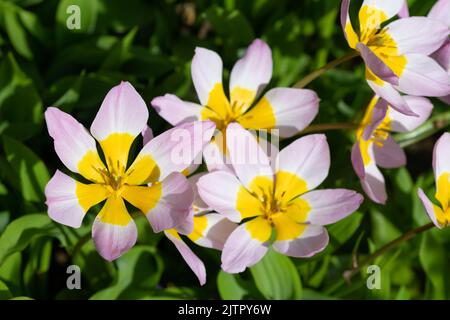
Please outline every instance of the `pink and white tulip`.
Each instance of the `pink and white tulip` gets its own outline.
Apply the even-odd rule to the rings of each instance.
[[[259,99],[264,89],[271,79],[272,73],[272,53],[268,45],[260,39],[256,39],[249,46],[244,56],[236,62],[231,72],[229,86],[230,98],[225,95],[222,82],[223,64],[219,55],[214,51],[200,47],[196,48],[191,67],[192,78],[199,100],[200,104],[183,101],[174,95],[170,94],[154,98],[151,103],[161,117],[173,125],[184,123],[195,120],[209,120],[214,121],[219,131],[209,146],[205,148],[204,157],[209,170],[221,169],[226,171],[228,162],[224,153],[225,148],[223,138],[227,127],[230,123],[237,122],[247,129],[277,129],[281,137],[288,137],[294,135],[309,125],[318,113],[319,99],[316,93],[312,90],[291,88],[273,88],[268,91]]]
[[[194,195],[188,181],[180,172],[190,165],[195,157],[210,140],[215,128],[212,122],[197,122],[174,128],[152,139],[145,145],[131,165],[127,166],[130,148],[134,140],[146,128],[148,117],[148,109],[143,100],[130,83],[123,82],[108,92],[91,126],[90,133],[78,121],[68,114],[53,107],[47,109],[45,117],[49,134],[54,140],[55,151],[66,167],[71,171],[80,175],[91,183],[80,182],[58,170],[45,187],[46,202],[50,218],[59,223],[76,228],[80,227],[85,215],[91,207],[106,200],[95,220],[92,229],[93,240],[99,254],[107,260],[111,261],[119,257],[135,244],[137,237],[137,228],[125,205],[125,200],[144,213],[155,232],[173,228],[185,220],[189,214]],[[175,159],[172,150],[183,147],[188,151],[181,160]],[[178,139],[180,132],[189,135],[192,141]],[[96,146],[97,141],[103,152],[105,161],[102,160]],[[198,126],[202,127],[203,135],[193,134]]]
[[[406,165],[406,156],[402,148],[395,142],[390,133],[393,132],[407,132],[415,129],[428,119],[432,111],[433,107],[428,99],[421,97],[405,96],[404,98],[412,110],[417,116],[407,116],[390,107],[386,101],[376,95],[371,101],[356,133],[356,141],[352,149],[351,159],[355,171],[360,179],[362,187],[371,200],[377,203],[385,204],[387,197],[384,178],[378,167],[387,168],[396,168]]]
[[[338,221],[358,209],[364,197],[354,191],[343,189],[332,189],[312,191],[327,177],[330,165],[330,151],[325,136],[319,134],[306,136],[296,140],[278,153],[275,161],[271,162],[254,137],[239,124],[233,123],[226,128],[228,152],[235,172],[217,171],[202,176],[197,183],[200,196],[209,207],[233,221],[240,224],[231,234],[224,245],[222,253],[222,269],[230,273],[238,273],[255,264],[265,255],[270,245],[278,252],[295,257],[309,257],[323,250],[329,242],[328,233],[323,226]]]
[[[405,0],[364,0],[359,12],[359,32],[355,32],[349,17],[350,0],[343,0],[341,10],[341,24],[349,46],[359,52],[366,65],[366,80],[375,93],[386,101],[395,109],[403,114],[417,116],[405,98],[400,93],[417,96],[440,97],[450,95],[450,78],[446,70],[430,56],[445,44],[450,33],[449,26],[441,21],[428,17],[410,17],[396,20],[381,28],[382,24],[401,12],[402,15],[406,15]]]

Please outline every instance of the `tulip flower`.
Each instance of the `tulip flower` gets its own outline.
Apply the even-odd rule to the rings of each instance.
[[[371,101],[356,133],[356,141],[353,146],[351,158],[354,169],[360,179],[362,187],[367,195],[376,203],[385,204],[387,197],[384,178],[378,167],[387,168],[396,168],[406,165],[406,156],[402,148],[395,142],[390,133],[393,132],[407,132],[415,129],[428,119],[432,111],[433,107],[431,103],[428,99],[421,97],[405,96],[404,98],[413,112],[419,116],[407,116],[390,107],[384,99],[375,96]]]
[[[235,174],[224,171],[215,171],[202,176],[197,183],[200,196],[208,206],[236,223],[241,223],[231,234],[225,243],[222,253],[222,267],[224,271],[231,273],[241,272],[258,262],[266,253],[271,242],[275,250],[286,255],[296,257],[309,257],[323,250],[328,243],[329,238],[326,230],[323,226],[338,221],[356,210],[363,200],[362,196],[354,191],[342,189],[330,189],[313,191],[328,175],[330,164],[330,152],[325,136],[320,134],[309,135],[296,140],[277,154],[275,162],[271,162],[252,134],[236,123],[228,125],[226,136],[229,154]]]
[[[258,101],[259,97],[270,80],[272,75],[272,57],[271,50],[267,44],[257,38],[248,48],[244,56],[236,62],[230,74],[229,99],[225,94],[222,82],[222,74],[223,64],[219,55],[213,51],[203,48],[197,47],[192,61],[191,70],[193,83],[197,93],[200,104],[183,101],[173,94],[167,94],[153,99],[151,103],[161,117],[173,125],[195,120],[209,120],[214,121],[219,132],[217,133],[213,142],[205,148],[204,157],[209,169],[222,168],[225,161],[221,157],[225,149],[223,139],[227,126],[231,123],[236,122],[248,129],[278,129],[281,137],[289,137],[304,129],[317,116],[319,100],[315,92],[310,90],[291,88],[275,88],[270,90]]]
[[[450,0],[438,0],[434,5],[428,14],[428,18],[439,20],[446,24],[450,28]],[[450,77],[450,41],[448,38],[441,47],[435,52],[430,56],[434,59],[445,69]],[[405,0],[405,6],[402,14],[399,14],[402,18],[409,17],[409,11],[407,6],[407,2]],[[448,104],[450,104],[450,94],[439,98]]]
[[[418,193],[428,215],[437,228],[443,228],[450,225],[450,133],[447,132],[442,135],[436,143],[433,152],[433,167],[436,184],[436,192],[435,197],[440,205],[437,205],[431,202],[420,187]]]
[[[450,79],[447,73],[430,55],[440,48],[448,38],[450,33],[448,25],[438,20],[425,17],[414,17],[399,19],[382,26],[386,22],[400,12],[404,4],[404,0],[365,0],[359,11],[359,32],[355,32],[350,21],[349,12],[350,0],[343,0],[341,10],[341,22],[348,44],[360,54],[366,64],[366,80],[375,93],[388,102],[391,107],[404,114],[417,116],[400,93],[417,96],[441,97],[450,94]]]
[[[90,133],[70,115],[53,107],[47,109],[45,117],[49,133],[54,140],[55,151],[65,166],[71,171],[85,179],[76,180],[58,170],[48,183],[45,189],[49,217],[59,223],[76,228],[80,226],[85,215],[91,207],[106,200],[95,220],[92,229],[93,240],[99,254],[107,260],[112,261],[120,256],[135,244],[137,237],[137,228],[126,207],[125,201],[137,208],[144,213],[155,232],[173,228],[188,216],[193,199],[193,192],[187,180],[180,172],[188,166],[211,138],[215,127],[212,122],[193,123],[174,128],[154,138],[144,146],[130,166],[127,165],[131,146],[137,136],[145,129],[148,118],[148,110],[143,100],[129,82],[123,82],[108,92],[90,128]],[[97,141],[104,156],[103,161],[96,147]],[[203,135],[198,133],[199,124],[203,130]],[[180,136],[187,136],[191,138],[179,140]],[[175,155],[182,155],[180,159]],[[183,147],[185,152],[181,154]]]

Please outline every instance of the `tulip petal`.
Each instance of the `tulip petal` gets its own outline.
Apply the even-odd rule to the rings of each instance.
[[[385,181],[383,176],[373,160],[370,164],[365,167],[365,175],[363,179],[361,179],[361,184],[367,196],[373,201],[380,204],[385,204],[387,199],[387,195],[385,185]]]
[[[232,221],[239,222],[243,219],[262,214],[259,200],[249,192],[233,174],[221,171],[216,171],[205,175],[200,178],[197,184],[199,194],[205,203],[211,208]]]
[[[351,157],[352,165],[355,172],[358,176],[360,178],[364,178],[365,172],[364,163],[361,151],[360,142],[358,139],[353,146],[352,148]]]
[[[200,195],[198,191],[197,184],[200,178],[209,173],[205,172],[202,172],[193,175],[188,178],[188,181],[193,191],[194,196],[193,205],[197,208],[196,213],[200,213],[203,211],[209,210],[210,209],[206,203],[203,200]]]
[[[439,63],[439,65],[449,72],[450,72],[450,40],[448,40],[444,43],[445,44],[430,56]]]
[[[200,246],[222,250],[225,243],[231,233],[235,230],[238,225],[232,222],[226,218],[222,215],[213,213],[198,216],[194,216],[194,231],[186,236],[190,237],[188,238]]]
[[[125,186],[122,195],[125,199],[144,213],[149,221],[155,233],[165,230],[174,228],[185,220],[189,215],[194,196],[191,188],[185,176],[180,173],[174,172],[169,175],[161,183],[156,183],[149,187],[143,186]]]
[[[162,180],[173,172],[180,172],[190,166],[200,153],[205,145],[210,141],[215,128],[214,123],[208,121],[188,123],[171,129],[159,135],[148,142],[143,148],[127,171],[127,183],[133,185],[140,185]]]
[[[46,203],[48,207],[48,214],[51,219],[59,223],[75,228],[79,228],[86,213],[91,207],[101,202],[108,196],[108,192],[102,185],[94,184],[84,184],[77,181],[57,170],[45,187]]]
[[[398,14],[399,17],[402,18],[406,18],[410,16],[409,11],[408,3],[407,0],[404,0],[404,3]]]
[[[363,136],[362,136],[364,140],[369,140],[374,132],[385,119],[388,109],[388,103],[384,99],[380,99],[376,95],[371,102],[368,108],[368,112],[370,112],[370,123],[368,124],[363,123],[364,127]],[[372,103],[376,103],[371,110],[370,108]]]
[[[350,20],[349,11],[350,4],[350,0],[342,0],[341,5],[340,19],[342,28],[346,39],[348,43],[351,48],[355,49],[358,42],[359,42],[359,38],[355,31],[354,30]]]
[[[163,118],[172,125],[176,126],[183,123],[195,121],[200,119],[202,117],[200,116],[202,106],[195,103],[189,102],[184,101],[172,94],[166,94],[166,95],[157,97],[152,100],[151,104],[162,118]]]
[[[359,17],[361,38],[361,42],[365,43],[369,41],[381,26],[384,22],[388,20],[400,12],[404,4],[404,0],[365,0],[363,3],[359,12]]]
[[[314,91],[306,89],[288,88],[275,88],[268,91],[260,101],[250,110],[237,120],[244,127],[250,129],[279,129],[279,136],[286,137],[294,135],[308,126],[317,115],[319,107],[319,99],[317,95]]]
[[[319,252],[323,251],[326,247],[329,241],[329,237],[325,228],[321,226],[310,224],[296,224],[302,227],[300,229],[300,234],[296,233],[292,233],[292,235],[298,234],[295,238],[291,239],[284,237],[274,242],[273,247],[275,251],[290,256],[303,258],[312,256]],[[277,231],[277,239],[278,237],[278,229],[276,225]],[[286,223],[283,227],[287,228]]]
[[[368,47],[362,43],[357,43],[357,47],[366,65],[372,73],[382,80],[390,83],[391,84],[397,85],[399,81],[398,77],[390,67],[381,59]]]
[[[205,146],[203,150],[203,157],[206,165],[209,172],[221,170],[219,171],[226,171],[232,173],[234,172],[231,162],[228,155],[224,154],[223,149],[223,138],[224,136],[223,131],[219,131],[213,138],[210,143]]]
[[[209,110],[216,114],[218,118],[224,119],[231,109],[227,98],[224,92],[222,82],[222,76],[223,64],[219,55],[214,51],[203,48],[197,47],[192,61],[191,68],[192,79],[201,105],[207,106]]]
[[[450,27],[450,1],[448,0],[438,0],[434,5],[430,11],[428,15],[429,18],[435,19],[443,22],[447,24],[448,27]]]
[[[306,222],[308,222],[314,225],[325,225],[334,223],[346,217],[358,209],[364,199],[362,195],[352,190],[342,189],[327,189],[323,190],[310,191],[299,198],[307,202],[309,209]]]
[[[259,39],[255,39],[249,46],[244,56],[236,62],[231,72],[230,79],[230,91],[231,105],[240,110],[240,112],[245,112],[250,106],[254,100],[261,92],[269,82],[271,78],[273,65],[272,60],[272,55],[270,47],[263,41]]]
[[[175,246],[182,256],[185,261],[197,277],[200,283],[200,285],[204,285],[206,282],[206,271],[205,267],[203,263],[192,251],[181,238],[174,230],[169,230],[164,232],[167,237]]]
[[[261,260],[268,250],[268,241],[271,236],[272,229],[268,221],[262,218],[258,217],[237,227],[231,234],[224,245],[222,253],[222,269],[228,273],[236,273],[243,272],[248,267],[252,266]]]
[[[107,200],[104,206],[95,219],[92,229],[92,235],[95,246],[99,254],[105,259],[109,261],[113,261],[129,250],[136,243],[137,237],[137,227],[129,214],[121,197],[111,196]]]
[[[407,94],[421,96],[438,97],[448,95],[450,92],[450,77],[447,72],[433,59],[424,55],[418,54],[406,54],[407,63],[405,69],[400,77],[398,86],[399,90]]]
[[[79,173],[87,179],[96,182],[103,182],[103,178],[100,172],[104,172],[106,169],[97,152],[95,140],[89,134],[87,130],[76,120],[70,115],[53,107],[49,107],[45,113],[45,118],[49,134],[54,140],[54,144],[55,150],[61,160],[68,169],[74,172]]]
[[[434,147],[433,154],[433,167],[435,175],[435,179],[436,183],[437,183],[441,175],[445,173],[450,173],[450,133],[446,132],[439,138]]]
[[[375,160],[378,165],[383,168],[396,168],[401,167],[406,165],[406,155],[404,151],[390,135],[384,142],[382,146],[375,144],[373,146]]]
[[[411,109],[406,102],[404,98],[392,85],[387,82],[380,80],[373,81],[375,80],[366,79],[369,85],[376,94],[388,102],[391,107],[402,113],[406,115],[413,116],[417,116]]]
[[[141,134],[143,139],[143,145],[145,145],[154,137],[152,129],[147,125],[144,129]]]
[[[425,194],[421,188],[419,188],[418,191],[418,195],[424,207],[427,214],[433,223],[437,228],[442,229],[443,225],[442,227],[437,220],[436,213],[436,211],[442,210],[431,202],[427,196]]]
[[[185,219],[180,222],[174,229],[177,233],[184,235],[188,235],[192,233],[194,229],[194,215],[195,213],[193,208],[192,205]]]
[[[410,107],[418,116],[418,117],[407,116],[401,113],[394,109],[390,108],[388,114],[389,119],[391,128],[392,131],[401,132],[406,132],[413,131],[427,120],[430,116],[433,109],[433,104],[427,99],[422,97],[408,96],[403,97],[407,102]]]
[[[227,129],[226,136],[227,150],[236,175],[245,187],[249,189],[255,178],[263,176],[267,177],[271,179],[273,174],[269,159],[259,144],[255,136],[254,136],[240,125],[236,123],[231,123]]]
[[[298,139],[279,152],[276,161],[276,166],[277,170],[275,180],[276,184],[275,189],[276,195],[283,196],[288,200],[316,187],[327,177],[330,166],[330,153],[328,144],[325,135],[321,134],[313,134]]]
[[[395,41],[398,55],[413,53],[429,55],[441,47],[450,33],[449,28],[447,25],[440,21],[424,17],[411,17],[394,21],[387,26],[386,27],[386,33]]]
[[[124,173],[126,168],[130,147],[136,137],[145,129],[148,118],[148,110],[144,101],[131,84],[127,82],[122,82],[121,84],[112,88],[107,94],[91,126],[91,133],[99,142],[104,153],[107,164],[110,171],[120,174]]]

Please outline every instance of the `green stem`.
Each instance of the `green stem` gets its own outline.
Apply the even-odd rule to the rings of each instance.
[[[397,134],[395,137],[396,141],[400,144],[401,147],[406,147],[428,138],[438,132],[450,126],[450,111],[448,111],[443,113],[435,115],[419,127],[413,131],[404,133]]]
[[[89,231],[88,233],[81,237],[76,244],[73,249],[71,253],[72,258],[73,257],[77,255],[81,250],[84,245],[89,241],[91,237],[91,233]]]
[[[352,59],[358,56],[360,54],[356,51],[352,51],[344,56],[336,59],[330,62],[324,66],[316,70],[309,74],[301,80],[297,82],[294,86],[296,88],[303,88],[318,77],[320,76],[327,71],[334,68],[335,67],[342,63]]]
[[[300,132],[300,134],[310,133],[326,131],[344,129],[356,129],[360,126],[358,124],[350,123],[326,123],[324,124],[316,124],[308,126],[307,128]]]
[[[344,272],[343,276],[346,281],[350,282],[351,278],[364,266],[368,264],[391,249],[396,247],[402,243],[405,242],[419,234],[434,227],[434,223],[429,223],[427,224],[413,229],[407,232],[399,237],[388,243],[372,254],[367,257],[360,263],[356,262],[356,264],[351,269]]]

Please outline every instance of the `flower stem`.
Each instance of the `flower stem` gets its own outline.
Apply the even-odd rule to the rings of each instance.
[[[301,134],[319,132],[332,130],[347,129],[357,129],[359,126],[359,124],[351,123],[327,123],[323,124],[319,124],[311,125],[306,128],[302,131],[300,132]]]
[[[324,66],[314,71],[299,81],[293,86],[296,88],[303,88],[318,77],[320,76],[327,71],[337,66],[342,63],[352,59],[360,54],[356,51],[352,51],[344,56],[331,61]]]
[[[434,225],[432,222],[427,224],[410,230],[404,234],[399,237],[388,243],[372,254],[365,258],[362,262],[358,263],[357,258],[355,265],[351,269],[344,272],[343,277],[349,283],[351,279],[360,269],[388,251],[396,247],[400,244],[407,241],[417,235],[427,230],[431,229]]]

